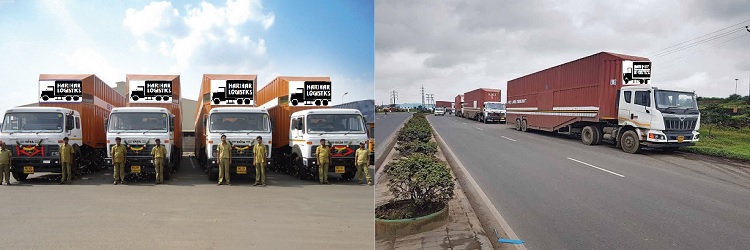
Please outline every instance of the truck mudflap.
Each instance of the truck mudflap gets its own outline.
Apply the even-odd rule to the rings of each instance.
[[[35,158],[31,159],[27,158],[13,158],[10,168],[10,172],[16,172],[28,174],[32,174],[36,172],[42,172],[61,173],[61,165],[58,157],[45,157],[43,158]]]

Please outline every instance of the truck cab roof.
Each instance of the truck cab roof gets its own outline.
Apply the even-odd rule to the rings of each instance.
[[[268,113],[266,109],[265,108],[255,107],[217,107],[210,110],[208,114],[219,113]]]
[[[330,109],[313,109],[298,111],[293,113],[292,116],[306,115],[315,114],[356,114],[361,115],[360,111],[356,109],[332,109],[328,108]]]
[[[157,112],[170,113],[168,109],[164,108],[156,107],[120,107],[116,108],[112,108],[111,113],[124,112]]]
[[[61,112],[66,113],[73,112],[77,112],[77,111],[70,109],[66,108],[54,107],[15,107],[10,109],[9,108],[6,112],[6,113],[19,112]]]

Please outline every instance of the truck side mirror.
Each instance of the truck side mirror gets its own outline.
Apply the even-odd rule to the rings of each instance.
[[[109,120],[105,120],[104,123],[104,131],[108,131],[108,126]]]

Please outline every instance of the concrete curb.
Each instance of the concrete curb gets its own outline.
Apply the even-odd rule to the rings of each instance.
[[[437,212],[417,218],[393,220],[375,219],[375,234],[382,239],[386,239],[392,237],[409,235],[429,231],[445,225],[448,221],[449,215],[449,207],[447,204],[444,208]]]
[[[388,154],[388,153],[383,154],[385,153],[384,152],[390,152],[395,145],[396,143],[396,139],[398,132],[402,129],[406,122],[412,118],[407,118],[404,122],[400,124],[390,136],[386,139],[387,141],[385,145],[387,145],[383,148],[383,152],[379,152],[375,152],[376,156],[375,165],[375,170],[377,173],[377,171],[383,164],[387,158]]]
[[[472,207],[483,206],[491,213],[495,220],[493,224],[500,225],[501,229],[512,239],[520,239],[518,237],[507,222],[501,215],[467,170],[460,162],[451,149],[447,145],[447,144],[439,134],[432,126],[430,122],[431,130],[448,163],[457,175],[457,183],[461,185],[462,189],[472,193],[480,198],[482,202],[479,204],[474,204],[480,202],[472,202],[471,198],[469,200]],[[526,246],[522,244],[520,245],[510,245],[510,247],[515,247],[515,249],[526,250]],[[468,180],[469,184],[459,181],[462,177]],[[494,227],[484,225],[485,229]],[[494,240],[495,244],[499,244]]]

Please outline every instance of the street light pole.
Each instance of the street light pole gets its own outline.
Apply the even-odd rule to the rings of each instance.
[[[735,95],[737,95],[737,91],[738,81],[740,79],[735,79],[736,83],[735,90]]]
[[[344,102],[344,96],[348,94],[348,92],[345,92],[342,96],[342,105]]]

